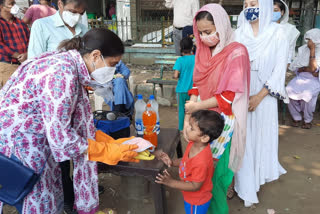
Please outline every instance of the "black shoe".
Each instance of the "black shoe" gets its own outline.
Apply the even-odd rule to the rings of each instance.
[[[78,214],[78,212],[74,209],[73,208],[73,204],[71,204],[65,203],[64,206],[64,212],[62,213],[67,214]]]

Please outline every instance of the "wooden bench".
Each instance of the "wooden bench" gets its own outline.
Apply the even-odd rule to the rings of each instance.
[[[177,80],[171,79],[163,79],[163,77],[164,69],[165,65],[171,65],[173,68],[173,66],[175,63],[175,62],[179,56],[165,55],[161,55],[163,56],[157,56],[155,62],[155,64],[157,64],[161,65],[160,70],[160,77],[158,78],[147,79],[147,83],[153,83],[153,95],[155,92],[155,85],[158,84],[161,86],[164,85],[177,85]],[[172,68],[171,71],[172,72],[173,72]]]

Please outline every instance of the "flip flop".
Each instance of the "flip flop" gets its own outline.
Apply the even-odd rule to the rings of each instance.
[[[312,123],[305,123],[300,127],[303,129],[311,129],[312,127]]]
[[[302,121],[298,121],[292,120],[292,126],[295,127],[299,127],[299,126],[301,122]]]

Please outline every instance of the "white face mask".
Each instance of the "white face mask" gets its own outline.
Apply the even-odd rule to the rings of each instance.
[[[62,14],[62,18],[65,23],[69,26],[73,28],[79,21],[81,17],[81,15],[77,13],[73,13],[69,11],[63,11]]]
[[[96,69],[95,64],[94,62],[93,64],[94,70],[90,75],[94,80],[101,84],[104,84],[112,80],[116,69],[116,67],[111,67],[107,66],[105,62],[103,57],[101,55],[102,60],[103,59],[105,66],[105,67],[100,68]]]
[[[12,15],[17,15],[19,11],[19,9],[20,9],[18,5],[15,4],[11,9],[10,12]]]

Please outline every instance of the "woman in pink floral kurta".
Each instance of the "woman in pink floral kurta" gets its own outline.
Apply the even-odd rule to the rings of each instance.
[[[36,58],[29,60],[20,66],[0,92],[0,152],[9,157],[15,156],[27,167],[39,172],[46,161],[45,168],[40,180],[35,186],[33,190],[24,200],[22,214],[60,214],[63,210],[63,194],[60,168],[58,162],[72,159],[74,163],[74,179],[75,205],[79,214],[96,213],[99,204],[97,167],[95,162],[87,161],[84,154],[88,147],[87,139],[94,139],[95,129],[89,100],[85,88],[92,80],[87,68],[88,64],[77,50],[70,50],[66,52],[46,53]],[[0,201],[0,214],[2,209],[2,205]]]

